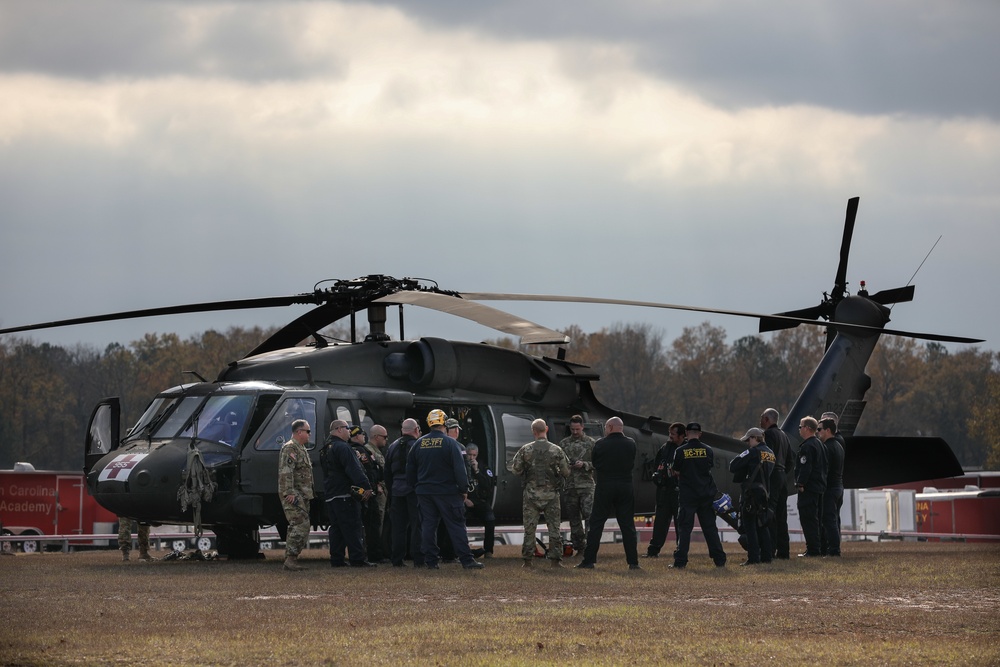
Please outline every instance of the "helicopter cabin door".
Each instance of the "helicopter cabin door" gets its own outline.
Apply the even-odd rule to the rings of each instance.
[[[120,440],[120,417],[121,411],[120,400],[117,396],[101,400],[93,411],[91,416],[85,441],[84,473],[87,474],[104,455],[118,447]]]
[[[322,443],[324,435],[326,391],[306,390],[290,390],[283,394],[255,434],[247,441],[240,459],[240,487],[242,491],[255,494],[277,494],[279,452],[283,444],[291,438],[291,424],[298,419],[304,419],[310,424],[310,439],[306,446],[315,463],[317,442]]]

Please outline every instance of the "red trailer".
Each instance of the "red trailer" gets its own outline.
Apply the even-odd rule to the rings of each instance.
[[[1000,537],[1000,489],[988,489],[939,491],[934,493],[916,493],[916,520],[918,533],[955,535],[955,539],[969,542],[994,541]]]
[[[967,472],[961,476],[933,479],[881,487],[889,489],[910,489],[920,493],[924,492],[924,489],[931,488],[941,491],[954,490],[1000,489],[1000,471],[975,471]]]
[[[30,464],[18,463],[13,470],[0,470],[0,524],[4,535],[23,536],[28,539],[0,543],[5,550],[19,548],[27,553],[40,549],[40,542],[29,537],[43,535],[84,535],[116,533],[117,516],[102,507],[87,493],[83,472],[35,470]],[[107,540],[82,540],[70,542],[72,546],[107,546]]]

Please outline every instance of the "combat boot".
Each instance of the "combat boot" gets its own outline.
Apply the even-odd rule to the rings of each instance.
[[[525,568],[531,568],[532,566],[532,560],[528,559],[523,559],[523,562],[522,567]]]
[[[125,549],[121,549],[122,555],[122,561],[127,563],[130,559],[130,551]]]
[[[284,569],[292,571],[300,571],[306,569],[302,566],[298,564],[297,556],[287,556],[285,560],[283,565]]]
[[[552,559],[551,562],[551,567],[554,568],[563,568],[563,566],[560,560],[556,559]]]
[[[140,550],[139,559],[141,561],[150,562],[155,560],[149,553],[147,550]]]

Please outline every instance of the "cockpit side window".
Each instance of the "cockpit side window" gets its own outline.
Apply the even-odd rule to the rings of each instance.
[[[308,421],[312,431],[309,442],[305,448],[312,450],[318,439],[322,440],[322,433],[326,430],[317,427],[316,412],[316,401],[312,398],[304,397],[286,399],[279,404],[274,416],[269,423],[256,443],[255,448],[259,450],[280,450],[281,446],[291,438],[291,423],[298,419],[304,419]]]
[[[353,417],[349,406],[343,405],[336,405],[336,419],[342,420],[352,424],[353,421]]]
[[[325,442],[330,434],[329,429],[330,423],[335,420],[341,420],[351,424],[355,424],[355,419],[349,404],[338,399],[331,399],[327,401],[326,408],[328,418],[327,423],[319,427],[322,432],[318,437],[318,441]]]
[[[96,414],[90,425],[88,454],[104,454],[111,450],[115,445],[113,441],[111,420],[113,407],[107,405],[103,405],[98,408],[98,414]]]
[[[263,393],[258,396],[256,405],[253,410],[248,428],[246,432],[248,436],[256,433],[274,409],[280,398],[280,394]]]

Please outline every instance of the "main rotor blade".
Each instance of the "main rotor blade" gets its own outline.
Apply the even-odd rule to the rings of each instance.
[[[467,319],[497,330],[520,337],[521,344],[567,344],[570,338],[564,334],[497,309],[473,301],[435,292],[419,292],[403,291],[377,299],[373,303],[417,305]]]
[[[849,254],[859,202],[859,197],[849,198],[846,216],[844,231],[840,253],[840,258],[833,291],[832,294],[835,300],[839,300],[846,292],[846,279]]]
[[[727,315],[788,322],[794,325],[803,324],[849,330],[861,333],[882,333],[942,342],[975,343],[983,342],[982,339],[884,329],[876,327],[839,322],[788,316],[721,309],[714,309],[674,304],[604,298],[529,294],[479,293],[465,292],[460,295],[466,299],[485,301],[490,300],[577,303],[586,303],[656,308]]]
[[[211,302],[130,311],[55,321],[0,329],[0,334],[14,333],[83,324],[168,315],[205,312],[280,307],[296,304],[317,303],[313,293],[307,293],[293,296],[272,297]]]

